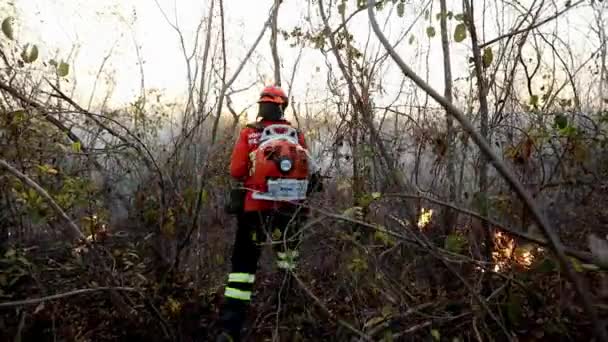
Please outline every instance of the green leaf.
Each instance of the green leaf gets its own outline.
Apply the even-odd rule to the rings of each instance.
[[[374,200],[377,199],[378,199],[383,195],[379,192],[373,192],[371,195]]]
[[[58,171],[50,165],[49,164],[45,164],[43,165],[39,165],[37,166],[40,171],[46,173],[54,175],[58,174]]]
[[[466,26],[464,23],[461,23],[457,25],[454,32],[454,40],[457,42],[461,42],[467,37]]]
[[[397,14],[401,19],[404,15],[405,9],[405,4],[402,2],[400,2],[397,6]]]
[[[201,203],[204,204],[208,203],[208,193],[206,189],[202,189],[204,190],[201,193]]]
[[[509,319],[514,325],[518,325],[522,317],[522,310],[523,300],[519,295],[511,294],[507,303],[507,315]]]
[[[572,104],[572,99],[560,99],[559,102],[560,106],[565,107],[570,107]]]
[[[473,194],[473,203],[472,203],[476,210],[483,214],[487,213],[487,212],[489,208],[489,203],[488,198],[486,193],[478,192],[477,192]]]
[[[440,341],[440,334],[438,330],[436,329],[432,329],[431,332],[431,334],[434,340],[436,341]]]
[[[582,264],[578,259],[573,257],[569,257],[570,260],[573,268],[576,272],[583,272],[584,270],[582,266]]]
[[[69,73],[69,64],[68,64],[63,61],[58,65],[57,72],[58,76],[62,77],[66,77]]]
[[[415,36],[413,35],[411,35],[408,42],[410,46],[411,45],[415,42]]]
[[[449,19],[452,19],[453,17],[453,13],[452,11],[448,11],[446,15],[446,12],[440,12],[436,14],[436,20],[441,20],[442,17]]]
[[[568,124],[568,120],[566,116],[561,114],[557,114],[554,119],[554,126],[558,128],[559,129],[564,129]]]
[[[459,14],[454,15],[454,19],[458,21],[464,21],[464,14],[462,13],[457,13]]]
[[[38,53],[39,55],[38,47],[35,45],[26,44],[21,54],[21,57],[25,63],[32,63],[38,59]]]
[[[534,272],[543,273],[548,273],[552,272],[556,269],[557,265],[556,264],[553,260],[549,258],[546,258],[541,262],[534,268]]]
[[[16,256],[16,250],[14,248],[10,248],[5,252],[4,257],[7,258],[12,258]]]
[[[364,324],[364,328],[368,328],[373,327],[385,321],[386,319],[386,318],[382,316],[377,316],[379,317],[375,317],[369,320]]]
[[[529,104],[534,107],[537,107],[539,102],[539,98],[538,95],[532,95],[529,100]]]
[[[567,126],[562,129],[559,130],[560,134],[564,136],[569,136],[571,137],[576,135],[577,133],[577,128],[569,124]]]
[[[434,27],[430,26],[428,28],[427,26],[426,32],[428,37],[432,38],[436,35],[436,31]]]
[[[486,68],[488,68],[491,64],[493,60],[493,52],[491,47],[486,47],[488,48],[484,49],[483,56],[483,66]]]
[[[374,239],[384,245],[389,246],[394,246],[395,244],[395,239],[391,236],[386,233],[386,232],[378,230],[374,234]]]
[[[81,142],[79,141],[72,143],[72,150],[77,153],[80,153],[81,151]]]
[[[362,207],[368,207],[374,200],[373,196],[370,194],[362,194],[358,199],[358,205]]]
[[[13,25],[14,18],[10,17],[8,17],[2,21],[2,30],[5,36],[11,40],[14,40],[14,36]]]
[[[455,253],[461,253],[464,249],[467,243],[466,239],[462,236],[454,233],[450,233],[446,238],[444,244],[444,248],[449,251]]]
[[[339,14],[344,15],[345,13],[346,3],[344,2],[338,5],[338,10]]]

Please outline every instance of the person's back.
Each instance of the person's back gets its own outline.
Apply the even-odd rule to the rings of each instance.
[[[241,130],[237,143],[233,151],[230,166],[230,173],[233,178],[242,182],[245,188],[250,189],[246,194],[243,211],[248,212],[254,212],[281,208],[287,205],[281,201],[277,201],[256,199],[255,192],[263,192],[265,188],[256,177],[252,177],[252,154],[258,149],[264,128],[277,125],[284,126],[282,125],[292,126],[289,121],[282,119],[267,119],[263,118],[259,121],[249,124]],[[303,149],[307,149],[306,141],[303,134],[298,131],[297,136],[298,143]]]
[[[288,102],[284,92],[280,88],[272,86],[264,89],[259,100],[259,121],[248,125],[240,131],[231,157],[230,174],[236,180],[242,183],[247,190],[242,201],[242,207],[237,210],[237,229],[232,258],[232,268],[224,294],[224,302],[220,312],[223,332],[217,341],[238,341],[251,299],[257,266],[261,251],[261,245],[268,235],[275,235],[275,229],[279,229],[285,243],[276,244],[277,268],[290,271],[295,265],[297,240],[295,236],[306,217],[306,211],[298,205],[314,186],[319,190],[320,180],[313,162],[307,151],[307,146],[303,133],[293,129],[291,123],[284,119],[283,114]],[[278,140],[272,141],[272,133],[278,134]],[[302,193],[302,184],[306,187]],[[283,195],[276,197],[279,192]]]

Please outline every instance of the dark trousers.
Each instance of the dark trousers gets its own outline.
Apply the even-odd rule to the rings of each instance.
[[[224,294],[224,302],[221,312],[221,319],[224,330],[237,337],[245,321],[247,312],[250,304],[259,260],[262,250],[262,245],[271,239],[273,248],[276,254],[277,268],[285,270],[295,267],[297,256],[297,246],[299,242],[299,230],[306,216],[295,207],[290,207],[276,211],[250,212],[241,213],[237,217],[237,231],[232,256],[232,268]]]

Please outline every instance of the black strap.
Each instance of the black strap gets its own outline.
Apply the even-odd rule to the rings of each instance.
[[[251,128],[256,130],[256,132],[261,132],[264,130],[265,126],[260,122],[255,122],[246,124],[247,129],[248,128]],[[299,128],[295,128],[296,131],[298,135],[298,136],[303,133],[302,132]]]
[[[265,126],[260,122],[255,122],[253,123],[248,123],[246,126],[247,128],[251,128],[256,130],[256,132],[261,132],[264,130]]]

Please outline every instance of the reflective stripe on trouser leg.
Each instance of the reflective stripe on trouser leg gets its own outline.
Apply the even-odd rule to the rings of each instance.
[[[239,289],[228,287],[226,287],[224,296],[231,298],[245,301],[249,301],[251,300],[252,292],[250,291],[244,291]]]
[[[228,282],[233,283],[242,283],[253,284],[255,280],[255,275],[247,273],[230,273],[229,276]]]
[[[251,300],[253,285],[255,278],[254,274],[238,272],[234,272],[229,274],[228,279],[228,284],[225,290],[225,296],[231,298],[240,300],[247,301]]]

